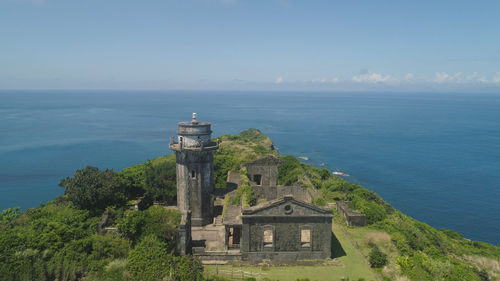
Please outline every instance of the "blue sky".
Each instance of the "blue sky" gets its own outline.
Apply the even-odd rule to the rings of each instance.
[[[147,89],[320,90],[493,91],[500,91],[500,1],[312,1],[174,0],[141,1],[117,0],[0,0],[0,89],[91,89]]]

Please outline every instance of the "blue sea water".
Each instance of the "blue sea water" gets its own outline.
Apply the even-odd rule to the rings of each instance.
[[[63,189],[58,186],[59,180],[88,165],[119,170],[133,164],[169,153],[168,147],[169,137],[175,135],[177,122],[190,120],[191,112],[198,112],[200,120],[212,122],[214,135],[235,134],[249,128],[258,128],[272,139],[282,154],[308,157],[311,164],[318,166],[322,163],[331,170],[339,170],[351,175],[347,179],[376,192],[392,205],[406,214],[438,228],[452,229],[471,239],[500,245],[500,94],[420,93],[308,93],[278,92],[114,91],[0,91],[0,210],[18,205],[25,209],[37,206],[63,193]]]

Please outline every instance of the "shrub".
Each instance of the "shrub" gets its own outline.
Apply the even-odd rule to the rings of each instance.
[[[148,161],[145,165],[144,176],[144,189],[147,196],[151,197],[154,201],[165,202],[169,204],[175,204],[176,194],[177,190],[176,181],[176,166],[175,162],[165,161],[154,165],[152,161]]]
[[[293,185],[298,180],[299,176],[302,176],[303,172],[300,161],[296,158],[292,156],[285,156],[281,159],[285,161],[278,167],[278,180],[281,185]]]
[[[127,270],[132,278],[136,280],[160,280],[169,273],[169,267],[168,267],[170,256],[168,252],[166,244],[158,240],[156,236],[152,235],[148,235],[137,245],[135,249],[130,252],[128,259]]]
[[[376,268],[380,268],[386,265],[387,263],[387,255],[380,251],[380,249],[375,245],[374,245],[371,250],[369,255],[369,259],[371,267]]]
[[[313,203],[318,206],[326,206],[326,204],[323,198],[316,198]]]
[[[10,221],[12,220],[21,214],[22,212],[20,209],[20,207],[12,207],[14,208],[10,208],[3,210],[0,214],[0,222],[6,221]]]
[[[236,196],[232,200],[233,205],[236,205],[241,203],[244,208],[246,208],[255,205],[256,201],[256,197],[253,188],[247,185],[244,185],[237,188]]]
[[[130,239],[134,244],[146,236],[152,234],[166,244],[166,247],[170,250],[174,248],[175,244],[175,236],[177,232],[177,226],[179,225],[181,217],[180,212],[176,210],[168,210],[158,206],[153,206],[144,211],[136,211],[131,213],[120,221],[119,226],[120,232],[124,234],[124,236]]]
[[[458,239],[462,238],[462,235],[452,230],[448,230],[448,229],[441,228],[440,231],[449,237],[454,239]]]

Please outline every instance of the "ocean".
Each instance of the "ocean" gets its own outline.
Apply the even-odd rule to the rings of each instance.
[[[35,207],[62,194],[64,190],[58,186],[60,180],[89,165],[118,170],[168,153],[169,137],[176,134],[177,122],[190,120],[192,112],[198,112],[199,120],[212,122],[213,136],[238,133],[249,128],[257,128],[272,139],[281,154],[309,157],[306,163],[350,174],[346,179],[376,192],[397,209],[433,227],[451,229],[463,234],[466,238],[500,244],[500,94],[454,93],[344,93],[155,91],[5,91],[0,91],[0,209],[18,206],[24,209]]]

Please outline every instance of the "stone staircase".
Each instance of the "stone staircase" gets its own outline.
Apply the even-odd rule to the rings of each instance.
[[[214,218],[214,225],[222,225],[223,223],[223,219],[221,215]]]

